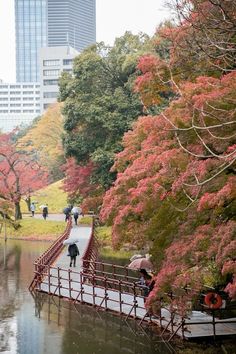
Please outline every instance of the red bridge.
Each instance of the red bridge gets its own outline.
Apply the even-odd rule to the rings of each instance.
[[[118,313],[126,318],[132,317],[138,320],[140,325],[145,321],[156,323],[162,330],[162,335],[168,335],[167,340],[171,340],[176,335],[186,338],[193,338],[211,336],[236,335],[236,318],[224,319],[217,318],[214,310],[207,313],[200,311],[193,311],[188,315],[181,315],[171,303],[174,294],[169,294],[170,302],[168,305],[160,299],[159,306],[155,314],[148,314],[144,305],[144,298],[142,295],[142,290],[136,283],[138,279],[134,275],[132,271],[126,267],[96,261],[98,252],[98,247],[96,239],[94,235],[94,226],[90,227],[82,226],[73,226],[70,219],[63,235],[54,242],[45,253],[40,256],[35,262],[35,275],[29,288],[32,291],[39,291],[65,298],[75,302],[79,302],[89,304],[99,309],[112,311]],[[69,261],[67,255],[67,250],[63,243],[66,238],[79,238],[79,244],[80,254],[79,263],[73,270],[69,266]]]

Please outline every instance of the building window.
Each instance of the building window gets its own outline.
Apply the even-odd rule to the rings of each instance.
[[[57,98],[58,94],[58,92],[44,92],[43,97],[46,98]]]
[[[46,76],[58,76],[60,71],[59,69],[54,69],[56,70],[43,70],[43,75]]]
[[[58,59],[54,59],[56,60],[43,60],[43,66],[55,66],[60,65],[60,60]]]
[[[29,110],[31,109],[27,110],[23,110],[23,113],[34,113],[34,110]]]
[[[50,80],[43,80],[43,84],[46,86],[51,85],[58,85],[58,79],[52,79]]]
[[[8,104],[0,104],[0,107],[8,107]]]
[[[32,101],[34,99],[31,97],[25,97],[24,96],[23,101]]]
[[[13,89],[19,89],[20,87],[20,85],[10,85],[10,88]]]
[[[24,96],[26,94],[33,94],[35,92],[31,91],[23,91]]]
[[[16,104],[10,104],[10,107],[20,107],[22,105],[18,103],[14,103]]]
[[[33,88],[35,86],[31,85],[23,85],[23,88]]]
[[[18,101],[22,99],[19,97],[10,97],[10,101]]]
[[[10,95],[16,95],[16,94],[20,95],[22,93],[19,91],[10,91]]]
[[[73,59],[64,59],[63,61],[63,65],[72,65]]]
[[[8,85],[0,85],[0,89],[8,89]]]
[[[35,91],[35,94],[40,94],[40,91]]]
[[[31,107],[35,105],[32,103],[25,103],[24,102],[23,107]]]
[[[8,95],[8,91],[2,91],[1,93],[0,91],[0,95]]]
[[[0,110],[0,113],[8,113],[8,110]]]
[[[10,110],[10,113],[21,113],[21,110]]]

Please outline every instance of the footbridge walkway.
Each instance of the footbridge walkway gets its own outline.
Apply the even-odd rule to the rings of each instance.
[[[65,298],[71,301],[85,303],[93,306],[97,309],[107,310],[123,315],[126,321],[129,317],[136,318],[141,326],[143,321],[149,321],[158,325],[162,331],[162,335],[167,335],[167,340],[171,340],[176,335],[186,338],[193,338],[213,336],[236,335],[236,318],[224,319],[217,317],[214,310],[206,312],[200,311],[193,311],[187,315],[182,315],[172,306],[165,303],[160,299],[159,306],[155,314],[149,314],[145,308],[144,298],[142,295],[142,289],[136,284],[137,279],[134,273],[126,267],[96,261],[98,248],[96,239],[94,235],[94,226],[80,226],[72,225],[72,221],[69,220],[65,232],[50,246],[48,250],[35,261],[35,275],[29,288],[32,291],[38,291]],[[77,262],[76,267],[69,267],[69,258],[67,255],[67,247],[63,246],[63,241],[68,238],[76,238],[80,238],[78,243],[80,254],[77,258]]]

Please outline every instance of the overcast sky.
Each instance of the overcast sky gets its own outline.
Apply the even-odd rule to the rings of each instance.
[[[150,35],[154,34],[156,26],[169,16],[167,10],[164,6],[165,0],[96,0],[97,24],[97,41],[103,41],[107,44],[112,45],[116,37],[120,37],[128,30],[135,34],[142,32],[146,33]],[[15,82],[15,59],[14,8],[14,0],[0,0],[0,46],[1,50],[0,55],[0,79],[2,79],[6,82]]]

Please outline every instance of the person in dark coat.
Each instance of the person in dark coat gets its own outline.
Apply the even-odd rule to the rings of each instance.
[[[151,275],[147,273],[148,272],[144,269],[141,269],[139,270],[140,274],[140,279],[138,283],[137,281],[137,285],[141,285],[139,286],[143,288],[144,303],[146,300],[146,298],[153,289],[155,284],[155,281]]]
[[[45,221],[48,216],[48,208],[47,203],[43,208],[42,213],[44,219]]]
[[[69,245],[68,249],[68,253],[70,257],[70,267],[72,267],[72,262],[74,267],[76,266],[76,258],[78,254],[79,256],[79,250],[76,244],[73,244]]]

